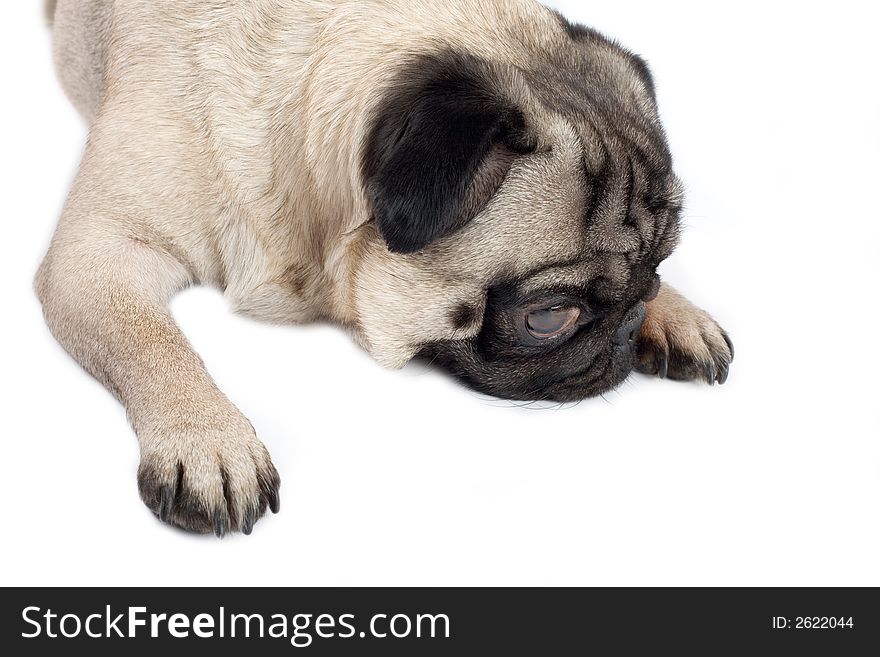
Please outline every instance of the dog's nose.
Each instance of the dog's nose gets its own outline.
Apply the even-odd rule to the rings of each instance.
[[[629,311],[618,329],[612,339],[613,345],[620,347],[630,346],[634,343],[637,334],[644,322],[646,317],[646,304],[640,302]]]

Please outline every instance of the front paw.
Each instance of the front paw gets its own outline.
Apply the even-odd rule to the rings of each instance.
[[[270,508],[276,514],[279,510],[279,476],[264,445],[257,439],[250,423],[243,421],[214,423],[194,421],[183,427],[162,431],[153,431],[141,439],[141,462],[138,472],[138,485],[142,501],[163,521],[189,531],[214,534],[219,537],[234,531],[250,534],[256,521]]]
[[[637,346],[638,361],[637,370],[642,373],[681,381],[704,380],[711,385],[715,383],[723,384],[727,381],[734,356],[733,344],[728,335],[708,313],[695,306],[667,285],[663,285],[657,298],[648,304],[646,320],[640,331]]]

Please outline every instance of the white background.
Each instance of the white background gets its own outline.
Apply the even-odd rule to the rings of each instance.
[[[30,288],[79,158],[86,130],[63,96],[51,69],[49,39],[36,3],[8,2],[2,11],[2,258],[2,339],[0,495],[3,509],[0,584],[125,585],[880,585],[880,418],[877,376],[880,96],[875,17],[865,2],[809,3],[739,2],[734,10],[712,3],[629,1],[555,4],[647,57],[656,75],[662,110],[679,172],[690,188],[683,245],[662,270],[665,278],[715,314],[735,339],[738,356],[728,385],[720,389],[634,377],[617,392],[567,409],[525,408],[476,395],[438,373],[418,367],[384,372],[339,330],[329,327],[267,327],[234,317],[217,291],[191,290],[174,302],[175,315],[225,391],[251,419],[283,477],[282,514],[261,520],[251,537],[194,537],[162,526],[139,501],[135,480],[139,451],[122,409],[57,346],[45,327]]]

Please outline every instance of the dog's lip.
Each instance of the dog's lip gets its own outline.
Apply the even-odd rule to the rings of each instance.
[[[567,401],[573,401],[575,397],[579,399],[584,399],[595,395],[602,391],[594,390],[597,383],[607,377],[612,367],[612,360],[608,361],[604,367],[594,373],[595,358],[590,365],[573,374],[564,377],[544,387],[543,391],[549,394],[551,398],[563,398]]]
[[[594,397],[614,389],[624,381],[632,372],[635,366],[617,368],[615,358],[609,358],[603,367],[594,375],[587,377],[583,375],[589,374],[593,364],[574,375],[564,378],[554,385],[544,388],[550,397],[566,402],[572,402]],[[608,385],[600,385],[600,382],[606,382]],[[621,369],[618,377],[617,369]]]
[[[594,356],[586,365],[572,372],[566,372],[555,376],[551,378],[542,378],[531,387],[542,390],[553,388],[560,385],[564,385],[571,381],[587,374],[593,369],[597,359]]]

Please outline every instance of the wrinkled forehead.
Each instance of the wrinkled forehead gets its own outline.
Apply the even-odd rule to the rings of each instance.
[[[657,173],[624,143],[610,144],[592,129],[581,129],[560,118],[548,123],[550,127],[538,152],[515,163],[492,200],[471,223],[436,246],[431,255],[432,265],[450,277],[480,280],[486,285],[499,280],[519,280],[530,290],[559,281],[578,285],[598,275],[626,284],[631,269],[636,265],[655,266],[670,253],[675,240],[674,227],[680,192],[677,181],[665,172]]]
[[[602,281],[602,295],[607,303],[612,303],[623,298],[633,278],[633,270],[623,256],[610,254],[601,254],[585,260],[581,260],[570,264],[561,264],[544,268],[519,281],[517,285],[518,293],[525,298],[538,295],[548,291],[584,291],[598,280]]]

